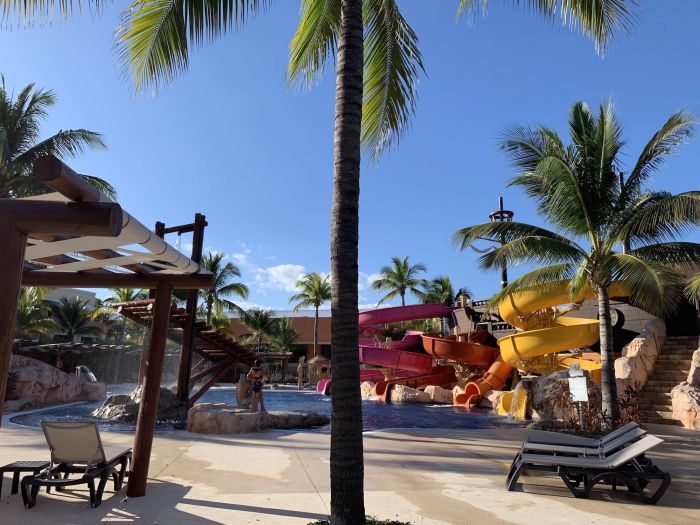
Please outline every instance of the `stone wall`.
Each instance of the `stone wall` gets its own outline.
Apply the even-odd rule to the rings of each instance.
[[[684,427],[697,430],[700,430],[700,348],[693,353],[690,371],[686,382],[684,382],[672,389],[671,395],[673,413],[673,418],[680,421]]]
[[[78,378],[73,374],[68,374],[50,365],[28,357],[13,355],[11,359],[10,373],[11,378],[4,410],[8,412],[38,408],[49,405],[61,404],[82,401],[94,401],[103,400],[106,396],[106,384],[102,382],[91,383],[83,376]]]
[[[645,311],[625,303],[612,300],[611,307],[621,312],[624,316],[624,323],[622,328],[634,332],[641,333],[650,320],[661,320]],[[584,301],[580,309],[566,314],[566,316],[577,317],[591,319],[597,319],[598,313],[598,307],[597,300],[589,300]]]
[[[649,319],[639,335],[623,348],[622,357],[616,359],[614,364],[618,395],[623,395],[628,387],[640,388],[644,387],[653,370],[656,358],[664,344],[666,336],[666,328],[663,320],[656,318]]]

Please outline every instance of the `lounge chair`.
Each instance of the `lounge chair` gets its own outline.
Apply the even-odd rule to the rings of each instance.
[[[546,451],[546,446],[536,446],[536,450],[523,448],[515,457],[506,480],[506,487],[509,491],[514,489],[520,476],[527,472],[536,471],[557,474],[576,498],[588,498],[594,486],[600,483],[610,483],[614,491],[618,481],[625,483],[629,491],[637,493],[644,503],[655,504],[663,496],[671,481],[670,475],[663,472],[645,457],[645,453],[662,442],[660,438],[649,435],[639,436],[639,431],[632,431],[638,436],[627,438],[622,433],[607,443],[608,449],[604,445],[596,449],[582,447],[559,445],[549,445],[550,449]],[[652,480],[658,480],[658,487],[648,495],[645,491]]]
[[[603,442],[611,441],[633,430],[641,428],[638,423],[630,422],[600,438],[596,439],[550,431],[533,431],[528,434],[527,443],[541,443],[578,446],[597,447]]]
[[[121,489],[131,457],[131,449],[115,451],[105,451],[101,441],[99,431],[96,424],[92,422],[42,422],[42,426],[51,454],[49,467],[41,473],[24,477],[20,485],[25,508],[34,508],[39,488],[45,486],[49,491],[52,487],[59,491],[67,486],[87,484],[89,489],[91,507],[96,507],[100,505],[106,484],[110,477],[113,479],[115,492]],[[79,477],[68,478],[72,474],[83,474]]]

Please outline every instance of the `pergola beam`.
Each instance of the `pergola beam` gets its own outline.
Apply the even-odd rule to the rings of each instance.
[[[147,274],[108,272],[103,273],[71,272],[58,272],[38,270],[25,270],[22,277],[22,286],[57,287],[117,288],[155,288],[161,283],[169,283],[174,289],[206,289],[211,288],[213,281],[213,274],[171,274],[154,272]]]
[[[33,175],[50,187],[74,202],[100,202],[102,196],[100,192],[86,181],[85,178],[75,172],[56,157],[50,155],[41,157],[35,160],[33,166]]]
[[[37,201],[17,199],[0,199],[0,214],[6,217],[14,224],[16,228],[28,235],[36,234],[117,237],[122,230],[123,214],[121,207],[114,203],[70,203],[51,201]]]

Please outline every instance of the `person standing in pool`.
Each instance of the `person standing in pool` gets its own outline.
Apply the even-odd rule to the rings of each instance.
[[[264,404],[263,390],[264,376],[260,361],[259,359],[255,361],[254,365],[248,373],[246,377],[251,384],[251,408],[257,412],[258,404],[259,402],[261,413],[266,412]]]

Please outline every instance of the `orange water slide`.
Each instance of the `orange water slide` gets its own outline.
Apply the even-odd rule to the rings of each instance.
[[[497,360],[493,362],[489,369],[483,377],[467,384],[463,393],[454,397],[454,405],[459,405],[472,406],[477,404],[485,394],[492,390],[501,390],[512,373],[513,367],[503,361],[500,355]]]
[[[454,368],[449,366],[436,366],[430,374],[423,375],[404,378],[398,378],[381,381],[376,384],[374,389],[377,396],[385,403],[388,399],[390,390],[396,385],[403,385],[412,388],[418,388],[430,385],[434,385],[438,386],[444,384],[456,381]]]

